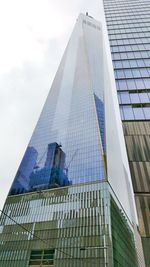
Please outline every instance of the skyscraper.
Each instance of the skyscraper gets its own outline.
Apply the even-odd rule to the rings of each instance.
[[[125,0],[104,0],[104,7],[110,44],[115,76],[121,115],[129,162],[131,172],[139,222],[139,229],[141,234],[145,257],[146,265],[150,267],[150,183],[150,18],[150,1],[132,0],[133,1]]]
[[[136,230],[136,214],[131,180],[122,128],[116,91],[110,54],[107,50],[108,43],[103,26],[103,20],[101,24],[89,16],[80,14],[56,75],[44,107],[17,173],[4,206],[0,220],[0,266],[7,267],[20,267],[57,266],[71,267],[80,266],[84,267],[99,266],[124,266],[134,267],[138,266],[137,253],[137,242],[138,234]]]

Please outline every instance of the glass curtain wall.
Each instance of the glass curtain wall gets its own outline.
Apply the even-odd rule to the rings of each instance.
[[[142,239],[145,257],[146,266],[150,267],[150,199],[150,1],[148,0],[118,0],[103,0],[108,32],[115,77],[121,116],[123,123],[123,127],[128,155],[129,162],[131,173],[139,221],[139,227]]]

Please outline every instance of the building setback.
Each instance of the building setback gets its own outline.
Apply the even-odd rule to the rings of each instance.
[[[124,133],[133,185],[139,222],[139,229],[141,234],[145,257],[146,265],[148,267],[150,266],[150,187],[150,1],[148,0],[143,1],[139,0],[104,0],[104,7],[107,26],[114,70],[119,103],[123,126]]]
[[[140,237],[137,230],[137,223],[133,191],[118,104],[110,52],[107,48],[108,42],[104,28],[104,21],[98,22],[91,17],[80,14],[57,72],[49,94],[24,156],[18,170],[5,203],[0,220],[0,267],[37,267],[41,266],[66,267],[89,267],[93,266],[116,267],[133,267],[144,266],[140,245]]]

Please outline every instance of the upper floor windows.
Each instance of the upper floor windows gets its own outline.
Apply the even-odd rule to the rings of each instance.
[[[135,51],[150,50],[150,44],[134,44],[130,45],[123,45],[111,46],[111,52],[126,52]]]
[[[146,78],[140,79],[141,78],[137,79],[125,79],[119,80],[121,79],[116,80],[116,82],[117,90],[121,91],[132,90],[143,90],[148,89],[149,91],[150,87],[150,78]]]
[[[149,78],[150,76],[150,68],[133,68],[131,69],[119,69],[115,70],[115,77],[118,79],[133,78],[145,78],[145,77]]]
[[[143,104],[148,103],[146,104],[150,103],[150,98],[149,93],[145,92],[146,93],[141,93],[135,92],[137,93],[128,92],[129,91],[125,92],[118,92],[119,105],[120,104]]]
[[[148,58],[149,60],[150,56],[150,51],[137,51],[135,52],[130,52],[116,53],[112,53],[112,58],[113,60],[117,60],[132,59],[139,59]]]
[[[150,42],[150,38],[144,38],[140,37],[142,38],[129,38],[131,39],[127,38],[123,39],[118,39],[110,40],[110,45],[114,46],[115,44],[115,46],[118,45],[128,45],[143,44],[147,44],[145,43],[149,44]]]
[[[118,69],[122,68],[120,69],[129,68],[140,68],[149,67],[150,69],[150,58],[146,58],[148,59],[134,59],[130,60],[132,59],[128,60],[130,59],[126,60],[117,60],[113,61],[113,63],[114,69]]]
[[[130,105],[126,105],[124,106],[120,106],[120,111],[122,120],[150,120],[150,107],[133,107]]]

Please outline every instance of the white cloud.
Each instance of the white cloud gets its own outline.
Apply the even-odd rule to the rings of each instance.
[[[56,38],[62,33],[63,29],[61,19],[59,19],[56,24],[56,19],[54,19],[54,14],[52,17],[50,14],[48,1],[42,1],[44,4],[40,4],[41,1],[10,1],[6,0],[3,4],[1,2],[2,7],[0,9],[0,28],[1,40],[0,59],[1,57],[0,66],[0,71],[7,71],[13,67],[20,66],[23,61],[36,61],[40,62],[42,60],[44,47],[37,41],[43,38],[47,40],[49,38]],[[48,29],[51,27],[50,32]],[[53,24],[56,27],[52,27]]]

